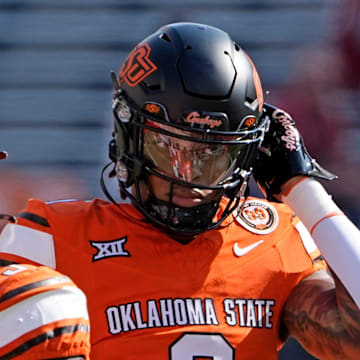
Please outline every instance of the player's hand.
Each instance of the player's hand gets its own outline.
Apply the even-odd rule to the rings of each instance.
[[[323,168],[309,155],[306,149],[302,138],[296,126],[294,121],[286,112],[266,104],[263,116],[268,116],[270,119],[270,125],[263,142],[259,149],[257,159],[254,166],[253,172],[255,180],[268,199],[277,201],[282,190],[281,187],[292,178],[299,175],[304,175],[320,179],[333,180],[338,177]]]

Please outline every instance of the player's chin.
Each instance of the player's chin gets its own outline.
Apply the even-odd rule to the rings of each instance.
[[[172,197],[172,203],[178,206],[183,207],[194,207],[207,204],[219,198],[219,192],[217,191],[213,191],[207,190],[205,191],[201,191],[189,193],[177,193],[175,192]]]

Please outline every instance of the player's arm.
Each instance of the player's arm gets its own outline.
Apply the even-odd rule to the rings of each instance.
[[[333,279],[323,271],[318,271],[307,277],[297,286],[288,299],[283,314],[282,320],[288,334],[297,339],[303,346],[306,350],[318,358],[330,360],[333,359],[360,359],[359,341],[360,337],[360,314],[358,308],[341,282],[335,276],[335,284]]]
[[[285,202],[291,207],[310,233],[334,275],[330,277],[324,271],[316,273],[303,280],[289,297],[283,315],[283,320],[288,333],[298,339],[309,352],[320,358],[333,359],[360,359],[360,282],[356,279],[360,266],[360,232],[337,206],[316,178],[333,179],[333,175],[325,170],[308,154],[294,122],[288,114],[272,107],[267,107],[268,114],[271,119],[270,128],[267,134],[254,171],[256,181],[269,199]]]
[[[5,226],[1,232],[0,237],[0,265],[4,266],[11,263],[26,263],[36,265],[45,265],[52,268],[56,268],[55,251],[55,246],[53,236],[53,230],[48,220],[47,205],[42,201],[34,199],[30,199],[27,204],[25,209],[17,215],[15,223],[10,223]]]
[[[314,180],[301,177],[295,177],[286,183],[282,190],[287,196],[283,197],[284,202],[290,202],[304,222],[305,225],[312,234],[330,267],[335,269],[331,277],[324,271],[316,272],[306,278],[297,286],[288,299],[283,314],[283,322],[289,334],[294,337],[311,353],[320,359],[360,359],[360,294],[357,283],[356,274],[360,266],[358,262],[360,251],[360,233],[352,223],[341,212],[329,197],[321,185]],[[313,199],[312,205],[302,209],[305,203],[309,201],[309,196]],[[302,189],[300,198],[294,199],[294,195]],[[296,193],[291,195],[292,191]]]

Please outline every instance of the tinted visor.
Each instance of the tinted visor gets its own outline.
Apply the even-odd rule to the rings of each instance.
[[[247,143],[237,142],[237,138],[233,135],[229,136],[209,135],[206,142],[201,141],[202,136],[193,132],[178,129],[162,124],[147,121],[147,125],[151,124],[154,128],[153,130],[149,127],[144,130],[144,157],[153,164],[153,170],[157,171],[163,175],[189,183],[203,185],[216,185],[220,183],[225,182],[227,178],[231,176],[239,155],[247,152]],[[166,130],[161,134],[158,129]],[[231,140],[231,144],[225,143]]]

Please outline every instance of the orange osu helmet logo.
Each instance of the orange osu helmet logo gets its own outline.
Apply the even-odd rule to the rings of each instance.
[[[256,122],[256,117],[252,116],[250,116],[246,118],[244,123],[246,127],[250,127],[254,125]]]
[[[157,113],[161,110],[160,106],[157,105],[153,103],[147,103],[145,106],[145,110],[149,111],[151,113]]]
[[[150,46],[147,44],[143,44],[140,46],[135,48],[129,55],[120,69],[119,78],[120,83],[125,81],[128,85],[132,87],[137,85],[158,68],[156,66],[149,58],[151,50]]]

